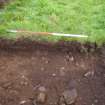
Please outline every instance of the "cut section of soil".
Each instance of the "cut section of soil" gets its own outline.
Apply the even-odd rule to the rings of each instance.
[[[101,51],[100,52],[95,49],[93,45],[83,46],[78,43],[62,44],[53,44],[51,45],[25,41],[16,41],[18,42],[0,40],[0,105],[38,105],[37,100],[38,88],[42,86],[46,89],[46,102],[40,105],[59,105],[59,99],[63,92],[74,87],[77,91],[78,96],[74,104],[77,105],[105,105],[105,62],[104,55],[101,54],[102,50],[104,53],[104,48],[99,50]],[[92,46],[91,49],[89,46]],[[93,48],[93,50],[89,50],[92,49]],[[92,52],[87,52],[90,51]]]

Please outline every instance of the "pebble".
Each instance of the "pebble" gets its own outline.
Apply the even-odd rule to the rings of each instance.
[[[20,85],[27,86],[28,84],[28,82],[26,81],[22,81],[21,80]]]
[[[45,63],[46,64],[50,63],[49,62],[49,61],[46,57],[42,57],[42,59]]]
[[[29,100],[24,100],[20,101],[19,105],[32,105],[32,102]]]
[[[69,61],[74,61],[74,57],[73,56],[69,58],[71,60]]]
[[[61,96],[58,103],[60,105],[66,105],[65,102],[65,100],[63,96]]]
[[[59,70],[60,76],[64,76],[65,74],[65,67],[61,67]]]
[[[66,55],[66,59],[69,61],[73,61],[72,62],[74,61],[74,57],[72,56]]]
[[[50,62],[47,60],[46,59],[45,64],[48,64]]]
[[[20,103],[20,105],[24,104],[28,101],[25,100],[22,100]]]
[[[64,91],[62,95],[67,105],[70,105],[75,103],[78,95],[77,92],[77,91],[74,87],[73,89]]]
[[[67,58],[65,59],[69,59],[69,55],[64,56]]]
[[[46,89],[46,88],[42,86],[40,87],[39,87],[38,91],[39,89],[39,93],[38,93],[36,102],[39,103],[44,104],[45,103],[47,98]]]
[[[60,70],[64,70],[65,68],[66,67],[61,67]]]
[[[96,99],[95,98],[94,103],[98,103],[98,100]]]
[[[43,60],[47,59],[43,56],[42,59]]]
[[[33,100],[33,101],[32,105],[37,105],[36,100]]]
[[[94,71],[89,71],[83,75],[86,77],[93,77],[94,75]]]
[[[53,73],[52,76],[55,77],[56,75],[57,74]]]
[[[45,103],[46,99],[46,94],[42,92],[38,94],[37,98],[37,102],[40,103]]]
[[[43,67],[41,67],[41,71],[44,71],[46,69]]]
[[[46,92],[46,88],[43,86],[41,86],[37,89],[41,92]]]
[[[85,64],[81,64],[81,66],[80,64],[81,68],[85,69],[86,68]]]
[[[20,85],[26,86],[30,83],[28,83],[28,79],[24,74],[23,76],[22,74],[21,79]]]

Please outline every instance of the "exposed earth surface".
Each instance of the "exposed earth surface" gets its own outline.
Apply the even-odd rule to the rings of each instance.
[[[102,48],[97,48],[94,44],[92,45],[80,45],[82,44],[71,42],[73,43],[53,44],[48,44],[26,41],[16,41],[18,42],[1,40],[0,43],[0,105],[105,105],[105,52],[104,47]]]

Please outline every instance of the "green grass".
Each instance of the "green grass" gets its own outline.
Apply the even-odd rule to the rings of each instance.
[[[95,42],[99,44],[104,43],[105,41],[105,0],[60,0],[15,0],[15,2],[12,2],[6,6],[4,10],[0,10],[0,36],[3,37],[15,39],[17,35],[16,34],[8,33],[7,34],[6,30],[11,29],[20,29],[40,32],[44,31],[45,32],[56,32],[65,33],[80,34],[84,34],[90,36],[86,39],[79,39],[79,41],[86,41]],[[73,38],[55,37],[32,37],[32,39],[53,41],[66,40],[78,40]]]

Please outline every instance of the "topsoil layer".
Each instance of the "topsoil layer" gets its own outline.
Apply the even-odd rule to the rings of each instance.
[[[6,3],[10,1],[11,0],[0,0],[0,8],[2,8]]]
[[[24,40],[15,42],[14,41],[0,40],[0,105],[36,105],[37,95],[38,89],[41,85],[42,86],[46,88],[47,99],[44,105],[58,105],[59,98],[62,93],[63,92],[68,89],[73,88],[77,89],[77,92],[78,96],[74,104],[77,105],[105,105],[105,57],[104,52],[105,54],[104,48],[96,48],[98,47],[94,44],[90,45],[89,44],[83,45],[74,42],[70,43],[63,43],[53,44],[25,41]]]

